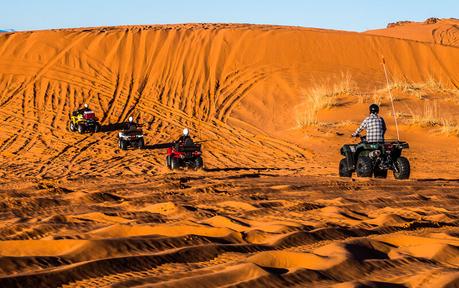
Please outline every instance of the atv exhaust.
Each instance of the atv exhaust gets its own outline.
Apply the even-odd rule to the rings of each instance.
[[[372,150],[369,154],[369,157],[373,159],[374,159],[378,158],[381,154],[381,151],[379,150],[374,150],[373,152]]]

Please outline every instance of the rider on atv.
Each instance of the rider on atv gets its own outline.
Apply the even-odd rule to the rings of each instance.
[[[131,116],[130,116],[127,123],[125,125],[125,130],[128,131],[133,131],[138,129],[138,125],[137,123],[133,121],[133,117]]]
[[[167,167],[173,170],[181,168],[190,168],[199,169],[203,167],[203,163],[201,147],[201,143],[194,143],[189,133],[189,129],[184,127],[182,135],[179,138],[179,139],[173,142],[168,148],[166,160]]]
[[[346,144],[341,147],[340,154],[346,157],[340,160],[339,167],[339,177],[351,177],[354,172],[360,177],[367,177],[386,178],[388,170],[392,170],[396,179],[408,179],[410,176],[410,164],[408,159],[401,154],[403,150],[409,148],[408,142],[398,140],[384,141],[384,135],[386,131],[386,125],[384,119],[378,115],[379,109],[378,105],[372,104],[370,107],[370,115],[365,119],[357,130],[351,136],[358,137],[360,132],[365,128],[367,132],[366,137],[361,137],[362,142],[358,144]]]
[[[142,126],[132,120],[134,120],[132,116],[128,117],[128,122],[123,123],[123,129],[119,132],[118,136],[118,140],[119,146],[122,150],[126,150],[130,147],[133,147],[143,149],[145,144],[143,131],[141,128]]]
[[[184,127],[182,135],[180,136],[178,140],[173,143],[180,144],[189,145],[191,144],[192,146],[193,142],[193,141],[190,135],[189,134],[189,129]]]
[[[71,132],[77,131],[81,134],[87,131],[95,132],[99,131],[101,127],[95,114],[89,107],[88,104],[85,103],[83,108],[78,109],[69,114],[69,128]]]
[[[88,107],[90,106],[86,103],[85,103],[83,108],[78,109],[76,112],[78,114],[84,114],[84,112],[86,112],[93,111]]]
[[[379,106],[376,104],[372,104],[369,106],[370,114],[368,117],[364,119],[360,126],[352,135],[352,137],[358,137],[361,131],[365,129],[367,133],[366,134],[366,141],[369,143],[384,143],[384,135],[386,131],[386,125],[384,119],[378,115],[379,111]]]

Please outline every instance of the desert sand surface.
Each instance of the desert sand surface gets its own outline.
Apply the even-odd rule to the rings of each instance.
[[[457,287],[459,283],[459,137],[459,51],[454,33],[432,38],[433,26],[457,27],[453,19],[444,19],[431,24],[409,24],[363,33],[281,26],[229,24],[197,24],[103,27],[6,33],[0,34],[0,287],[417,287]],[[356,141],[348,136],[357,128],[371,103],[378,102],[389,127],[387,138],[396,137],[381,59],[385,57],[402,138],[411,144],[405,153],[412,163],[411,180],[338,178],[339,147]],[[203,141],[205,169],[198,171],[169,171],[165,166],[165,150],[156,145],[176,140],[183,128],[188,126],[195,139]],[[118,127],[131,115],[141,123],[146,133],[146,149],[122,151],[117,146]],[[102,132],[82,135],[68,131],[68,114],[87,102],[101,120]],[[392,31],[406,25],[417,32]]]

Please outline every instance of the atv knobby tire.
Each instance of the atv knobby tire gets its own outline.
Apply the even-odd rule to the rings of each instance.
[[[101,125],[97,123],[96,125],[95,123],[94,129],[95,134],[96,133],[100,131],[101,127]]]
[[[202,157],[199,157],[195,159],[195,169],[197,170],[202,168],[203,166],[203,161]]]
[[[373,162],[371,158],[367,156],[360,156],[357,161],[356,170],[357,176],[360,177],[371,177],[373,173]]]
[[[138,139],[138,148],[143,149],[144,149],[145,143],[144,145],[144,140],[142,137],[139,141]]]
[[[166,162],[167,168],[171,169],[171,157],[172,156],[168,155],[166,157]]]
[[[120,140],[119,145],[119,147],[123,150],[127,150],[127,145],[126,141],[122,140]]]
[[[179,161],[177,158],[173,157],[171,159],[170,166],[171,170],[175,170],[180,168]]]
[[[69,130],[72,132],[75,132],[76,131],[75,126],[73,122],[70,122],[69,126]]]
[[[404,157],[400,157],[395,161],[395,165],[398,171],[395,171],[394,169],[394,177],[397,179],[409,179],[410,175],[410,164],[408,159]]]
[[[81,135],[82,134],[85,132],[85,126],[82,124],[78,124],[78,131]]]
[[[348,168],[347,159],[345,158],[343,159],[341,159],[339,165],[339,176],[342,177],[352,177],[352,170]]]

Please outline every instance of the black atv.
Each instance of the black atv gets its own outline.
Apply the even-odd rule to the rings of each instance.
[[[141,130],[141,125],[132,125],[128,128],[120,132],[119,133],[119,147],[123,150],[127,150],[129,146],[130,147],[133,147],[143,149],[145,144],[144,141],[144,136],[142,128]]]
[[[362,136],[360,144],[344,144],[340,150],[342,156],[346,156],[339,162],[339,177],[352,177],[352,173],[355,171],[358,177],[364,177],[387,178],[388,170],[392,170],[395,178],[398,179],[408,179],[410,176],[410,165],[409,160],[401,155],[403,149],[410,148],[407,142],[395,140],[389,140],[382,143],[368,143],[365,136]]]

